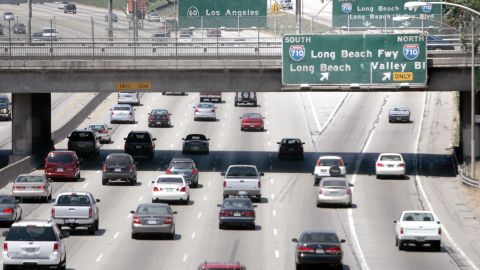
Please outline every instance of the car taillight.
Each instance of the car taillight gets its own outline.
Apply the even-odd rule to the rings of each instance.
[[[184,187],[181,187],[180,192],[186,192],[186,186],[182,186]]]
[[[11,188],[16,189],[21,189],[22,187],[17,185],[13,185],[13,187]]]
[[[442,231],[440,227],[438,229],[438,234],[441,235],[442,233]]]
[[[227,185],[226,186],[226,181],[224,179],[223,186],[225,189]]]
[[[5,210],[4,208],[2,212],[5,213],[13,213],[14,209],[12,208],[5,208]]]
[[[380,163],[375,164],[379,167],[384,167],[384,164],[379,162]]]
[[[90,219],[93,215],[93,208],[91,207],[89,207],[89,212],[88,213]]]
[[[303,246],[299,246],[298,248],[297,246],[297,250],[298,252],[307,253],[314,253],[315,251],[315,249],[311,247]]]
[[[106,172],[107,167],[105,163],[102,168],[103,172]]]
[[[317,159],[316,166],[321,166],[321,160],[319,159],[318,161]]]
[[[171,171],[169,167],[166,171],[166,174],[171,174]]]
[[[261,186],[261,182],[262,181],[258,180],[258,187],[260,190]]]
[[[154,120],[154,116],[152,114],[150,117],[149,115],[149,120]]]
[[[108,133],[108,130],[100,130],[99,133]]]
[[[321,193],[323,192],[321,188],[319,188],[319,194],[323,194]]]
[[[153,189],[154,192],[158,192],[159,190],[159,188],[155,186]]]
[[[347,191],[347,195],[352,195],[352,192],[350,188],[348,188]]]
[[[58,252],[58,248],[59,248],[58,242],[55,242],[53,246],[53,250],[54,252]]]
[[[6,242],[4,242],[3,246],[4,252],[8,252],[8,243]]]
[[[133,112],[131,111],[130,110],[129,115],[133,115]]]
[[[198,174],[198,170],[197,169],[193,169],[192,171],[192,175],[197,175]]]
[[[343,160],[339,160],[339,166],[344,166],[344,161]]]
[[[171,217],[168,217],[164,220],[164,224],[172,224],[173,220]]]
[[[133,216],[133,218],[132,222],[135,224],[141,224],[141,221],[139,217],[137,216]]]
[[[325,253],[330,254],[342,254],[342,250],[341,247],[337,246],[336,247],[326,248],[324,250]]]
[[[400,234],[404,234],[404,228],[402,227],[400,227]]]
[[[35,188],[40,189],[45,189],[45,186],[43,185],[39,185],[41,186],[35,186]]]
[[[129,146],[129,144],[127,143],[124,144],[124,149],[127,149]]]
[[[224,217],[229,216],[233,216],[233,211],[223,210],[221,211],[220,212],[220,216]]]
[[[244,211],[242,214],[242,216],[250,217],[254,217],[255,215],[256,214],[252,211]]]
[[[197,109],[195,109],[195,112],[199,112],[199,110]]]
[[[133,172],[133,166],[131,164],[129,167],[129,172]]]
[[[211,112],[215,112],[215,109],[212,109]]]
[[[51,216],[54,217],[55,217],[55,208],[52,207],[51,212]]]
[[[405,167],[405,164],[403,163],[401,163],[396,166],[398,167]]]

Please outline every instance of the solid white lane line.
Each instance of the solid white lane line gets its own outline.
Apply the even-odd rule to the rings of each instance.
[[[191,238],[192,239],[196,238],[195,237],[195,232],[193,232]]]
[[[312,100],[310,92],[307,93],[311,109],[312,110],[315,123],[316,126],[319,132],[319,134],[322,134],[323,133],[325,129],[333,119],[333,118],[343,104],[349,94],[350,93],[345,94],[345,95],[342,99],[329,116],[329,118],[325,121],[323,126],[321,126],[318,118],[316,110],[314,109],[314,105]]]
[[[474,263],[464,252],[461,248],[454,240],[452,236],[449,233],[445,226],[441,223],[442,230],[442,234],[446,236],[455,251],[454,253],[458,253],[474,270],[480,270]],[[423,187],[423,185],[419,175],[416,172],[415,177],[415,181],[417,184],[419,190],[425,201],[427,205],[427,208],[435,214],[433,207]],[[415,155],[418,155],[419,151],[419,143],[421,136],[421,130],[423,125],[424,117],[424,113],[422,113],[420,123],[420,127],[418,131],[415,149]],[[422,112],[425,112],[426,102],[427,98],[427,94],[425,94],[425,102],[423,103],[423,107]],[[417,163],[418,159],[414,160]],[[417,169],[418,168],[418,164],[416,164]]]
[[[118,237],[119,233],[118,230],[113,237],[113,239],[116,239]]]
[[[274,228],[273,233],[276,237],[277,234],[277,230],[278,229]]]
[[[138,200],[139,202],[142,201],[143,197],[144,196],[140,196]]]
[[[89,183],[87,181],[82,187],[82,188],[86,188],[87,187]]]
[[[279,258],[279,251],[277,250],[275,250],[275,257],[278,258]]]
[[[183,263],[184,262],[187,260],[188,256],[188,254],[184,254],[183,258],[182,259]]]
[[[276,216],[276,211],[277,210],[273,209],[272,214],[274,216]]]
[[[202,214],[200,211],[197,217],[198,217],[199,220],[201,218]]]
[[[97,257],[96,262],[98,262],[102,259],[103,255],[103,253],[102,253]]]

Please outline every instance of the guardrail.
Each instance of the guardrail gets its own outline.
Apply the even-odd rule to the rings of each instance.
[[[476,179],[474,179],[464,174],[465,168],[467,166],[463,165],[458,165],[458,175],[459,175],[462,182],[467,185],[474,187],[480,188],[480,181]]]

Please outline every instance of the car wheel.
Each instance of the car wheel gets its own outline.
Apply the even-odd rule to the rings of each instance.
[[[378,175],[377,173],[376,178],[377,179],[381,179],[381,175]]]
[[[134,179],[130,179],[129,182],[130,185],[133,186],[135,185],[135,180]]]
[[[152,203],[156,203],[158,201],[156,199],[152,199]]]
[[[168,235],[168,239],[170,240],[174,240],[175,238],[175,230],[174,232]]]
[[[94,231],[99,230],[99,219],[97,219],[94,223],[94,230],[96,230]]]
[[[432,246],[434,250],[435,251],[440,252],[441,250],[441,243],[442,242],[438,241],[436,242],[432,245]]]
[[[192,185],[193,188],[198,188],[198,181],[193,184]]]
[[[51,201],[52,199],[52,194],[50,193],[47,197],[47,202]]]
[[[94,235],[95,233],[95,228],[93,227],[89,227],[88,230],[89,235]]]
[[[225,228],[224,224],[220,223],[219,224],[219,229],[221,230],[225,229]]]
[[[49,196],[46,196],[42,198],[42,201],[46,203],[50,202],[49,201]]]
[[[251,223],[253,224],[250,224],[250,228],[251,230],[255,230],[256,228],[256,227],[255,223]]]
[[[335,265],[335,269],[342,270],[343,270],[343,263],[342,263]]]
[[[66,255],[65,258],[62,262],[59,263],[58,268],[58,269],[62,270],[66,270]]]
[[[238,102],[235,102],[234,105],[236,107],[238,107]]]
[[[190,196],[188,196],[184,203],[186,204],[184,205],[188,205],[190,200],[189,197]]]
[[[110,181],[103,179],[102,181],[102,185],[108,185],[108,182]]]
[[[243,131],[245,130],[242,126],[240,130]]]
[[[133,239],[137,239],[137,234],[135,233],[131,233],[131,238]]]
[[[253,104],[254,107],[257,107],[257,103],[256,100]]]
[[[81,177],[81,175],[80,170],[76,176],[75,180],[79,180]]]
[[[296,270],[302,270],[303,269],[302,265],[297,263],[296,266]]]
[[[403,241],[399,240],[398,241],[398,250],[402,250],[406,249],[404,248],[404,244]]]

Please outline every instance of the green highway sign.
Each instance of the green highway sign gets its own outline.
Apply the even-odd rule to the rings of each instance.
[[[267,26],[267,0],[244,0],[240,1],[224,0],[179,0],[178,6],[179,22],[179,26],[182,28],[192,27],[201,28],[219,28],[223,27],[228,28],[249,28],[254,27],[263,28]]]
[[[412,86],[425,86],[427,81],[427,55],[426,36],[419,34],[355,34],[350,35],[283,35],[282,40],[282,85],[299,85],[303,84],[316,85],[350,85],[354,84],[365,85],[390,85],[394,86],[406,83]]]
[[[412,0],[332,0],[332,27],[368,27],[391,27],[395,28],[403,26],[406,27],[439,27],[442,23],[442,12],[441,5],[426,5],[418,8],[410,9],[404,7],[405,3]],[[407,21],[397,22],[392,20],[393,17],[412,17],[412,19]]]

